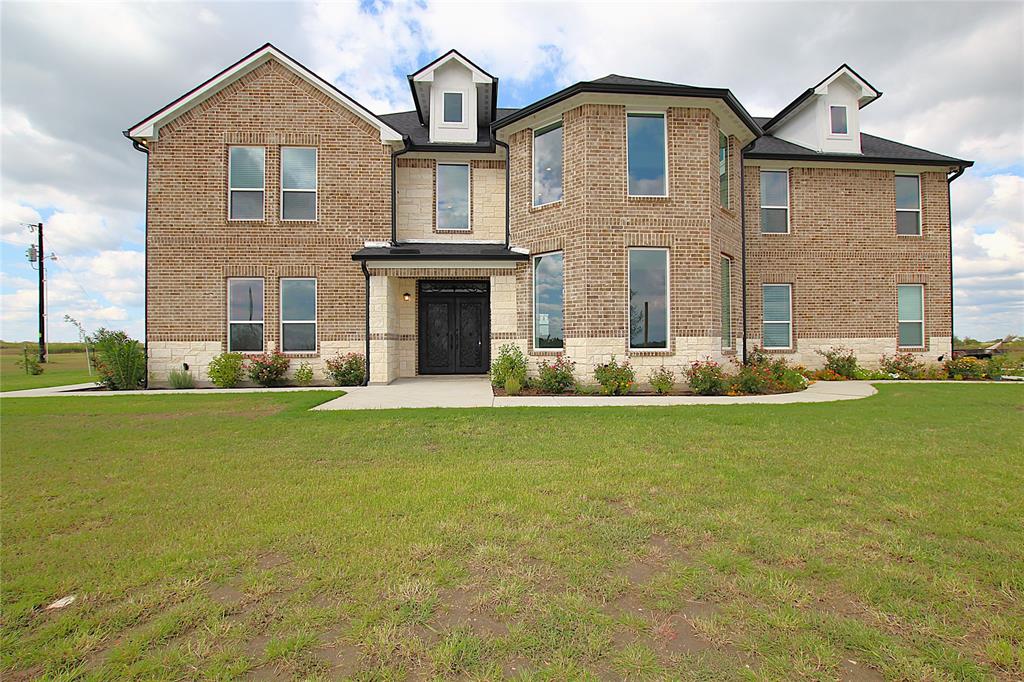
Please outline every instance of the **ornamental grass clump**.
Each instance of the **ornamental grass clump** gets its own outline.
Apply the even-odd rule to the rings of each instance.
[[[249,378],[254,382],[266,387],[278,385],[282,380],[288,369],[290,362],[289,358],[279,351],[275,350],[270,352],[252,356],[248,359],[247,371]]]
[[[575,363],[560,353],[556,358],[554,363],[541,362],[537,383],[540,389],[546,393],[563,394],[576,386],[576,380],[574,375]]]
[[[359,386],[365,381],[366,365],[364,355],[357,353],[349,353],[326,361],[325,365],[328,374],[337,386]]]
[[[654,370],[650,378],[650,383],[655,392],[659,395],[667,395],[674,387],[676,378],[674,373],[666,367],[662,366]]]
[[[631,391],[636,381],[636,375],[628,360],[619,365],[613,356],[608,363],[596,365],[594,372],[594,376],[601,389],[601,393],[605,395],[626,395]]]
[[[207,369],[207,373],[212,383],[219,388],[233,388],[242,380],[244,368],[244,359],[241,353],[221,353],[212,359]]]
[[[145,384],[146,370],[146,359],[144,347],[137,341],[129,338],[125,332],[108,330],[101,327],[86,341],[96,349],[96,369],[99,376],[99,383],[111,390],[128,390],[141,388]]]
[[[176,369],[170,371],[168,377],[169,382],[172,388],[177,389],[189,389],[194,388],[194,378],[191,372],[184,369]]]
[[[721,365],[711,360],[695,361],[687,371],[687,376],[691,390],[698,395],[719,395],[724,394],[728,386],[728,382]]]
[[[303,361],[295,371],[294,378],[297,385],[302,386],[308,386],[312,383],[314,376],[313,369],[309,362]]]

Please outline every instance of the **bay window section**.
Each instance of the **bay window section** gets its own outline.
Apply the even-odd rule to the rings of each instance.
[[[916,236],[921,234],[921,213],[920,180],[919,176],[896,175],[895,180],[896,206],[896,226],[898,235]]]
[[[534,256],[534,349],[560,349],[564,347],[564,260],[562,251]]]
[[[788,171],[760,171],[761,212],[761,233],[789,233],[789,180]]]
[[[667,140],[665,115],[661,113],[627,113],[627,146],[628,192],[629,196],[667,196]]]
[[[898,346],[906,348],[924,348],[923,323],[923,285],[917,284],[898,285],[898,299],[897,303],[898,313]]]
[[[312,221],[317,219],[317,149],[309,147],[282,147],[281,152],[281,175],[282,197],[281,216],[283,220],[301,220]]]
[[[438,163],[436,173],[436,193],[437,197],[436,218],[437,229],[446,230],[470,230],[470,166],[466,164],[456,164]]]
[[[539,206],[560,201],[563,195],[563,132],[562,121],[557,122],[534,130],[533,153],[533,206]]]
[[[762,344],[765,349],[787,349],[792,347],[792,315],[791,284],[766,284],[762,286],[763,298],[763,337]]]
[[[281,316],[281,344],[283,352],[316,352],[317,334],[316,295],[317,283],[315,278],[282,278],[280,284]]]
[[[229,220],[264,220],[265,164],[265,147],[229,147]]]
[[[720,205],[724,208],[729,208],[729,187],[728,138],[721,131],[719,134],[719,170],[720,192]]]
[[[228,283],[228,352],[262,352],[264,348],[264,280],[260,278],[229,278]]]
[[[630,349],[668,349],[669,314],[669,283],[668,276],[669,254],[668,249],[648,248],[631,248],[629,252],[629,303]]]

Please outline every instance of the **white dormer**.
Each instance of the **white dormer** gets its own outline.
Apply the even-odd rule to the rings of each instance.
[[[478,127],[488,125],[493,119],[496,101],[497,79],[488,74],[456,51],[453,49],[416,73],[408,76],[421,123],[429,126],[430,143],[477,143]]]
[[[860,109],[882,95],[848,66],[844,64],[818,84],[807,90],[764,126],[765,130],[775,137],[824,153],[861,154],[859,115]]]

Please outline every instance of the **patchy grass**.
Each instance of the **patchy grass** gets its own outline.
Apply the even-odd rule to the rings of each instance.
[[[2,677],[230,679],[238,676],[385,679],[429,677],[556,679],[1016,679],[1024,675],[1024,393],[1019,386],[880,385],[878,397],[842,403],[713,407],[433,410],[314,413],[306,410],[337,392],[6,399],[2,403]],[[62,610],[44,611],[43,606],[72,593],[78,600]]]
[[[24,368],[16,364],[24,357],[21,348],[4,348],[0,353],[0,391],[9,391],[57,386],[95,381],[95,370],[91,377],[87,371],[86,356],[85,352],[49,352],[43,373],[39,375],[29,375],[25,373]],[[38,357],[38,346],[29,349],[29,354]]]

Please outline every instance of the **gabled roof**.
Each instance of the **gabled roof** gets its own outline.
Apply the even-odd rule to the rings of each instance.
[[[852,67],[844,63],[818,83],[804,91],[772,118],[768,119],[761,127],[766,131],[770,130],[801,108],[812,96],[826,94],[828,85],[839,78],[844,76],[848,77],[861,87],[862,97],[858,99],[859,108],[866,106],[880,97],[883,93],[875,88],[858,74]]]
[[[382,143],[402,142],[401,135],[368,109],[346,95],[340,90],[271,44],[267,43],[259,48],[125,131],[125,136],[137,141],[156,139],[162,126],[188,111],[251,71],[270,60],[274,59],[332,99],[336,101],[379,130]]]
[[[455,49],[451,49],[414,73],[407,76],[415,106],[417,115],[421,124],[427,125],[429,118],[429,93],[430,85],[433,81],[433,75],[436,70],[452,61],[456,61],[471,72],[473,83],[488,86],[492,90],[486,95],[490,98],[489,114],[489,121],[494,121],[496,112],[498,78],[493,76],[470,60]],[[427,103],[426,109],[421,103],[421,98]]]

